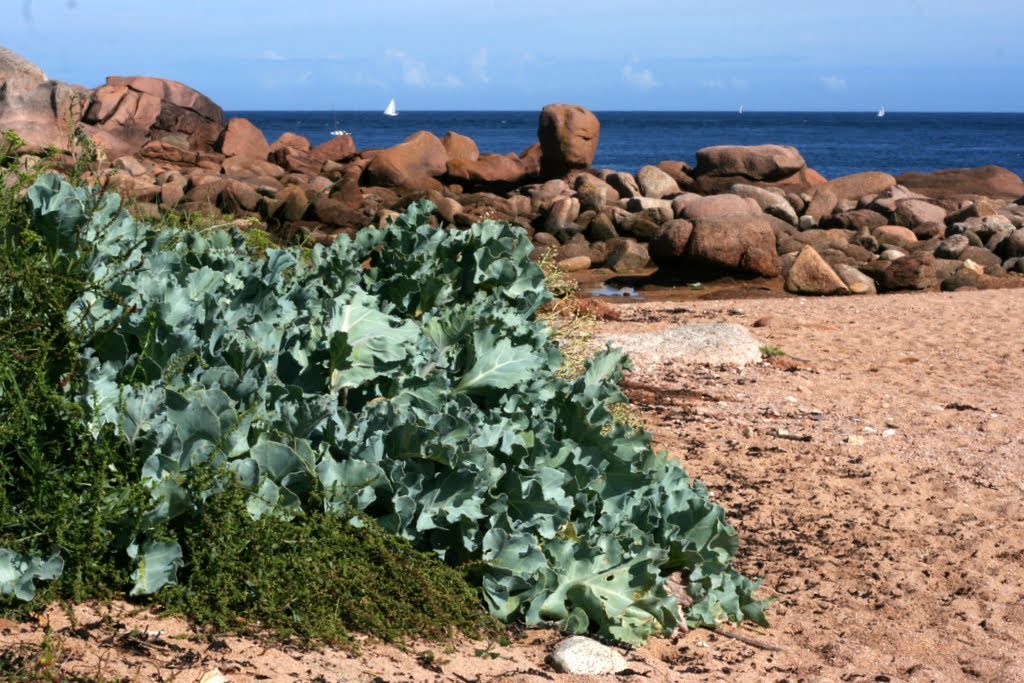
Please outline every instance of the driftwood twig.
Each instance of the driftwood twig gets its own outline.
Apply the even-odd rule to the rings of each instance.
[[[721,628],[711,629],[706,629],[720,635],[737,640],[745,644],[765,650],[775,652],[780,652],[785,651],[781,647],[735,632],[719,629]]]

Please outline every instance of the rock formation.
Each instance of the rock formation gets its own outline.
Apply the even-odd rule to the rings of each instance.
[[[595,114],[573,104],[551,104],[539,113],[537,143],[518,154],[481,154],[475,141],[452,130],[441,139],[424,130],[387,149],[360,150],[351,135],[337,136],[315,147],[306,138],[288,132],[269,145],[262,131],[243,118],[224,121],[223,111],[206,96],[178,82],[148,77],[111,77],[94,91],[49,80],[42,70],[9,51],[0,48],[0,129],[12,128],[28,142],[22,153],[39,153],[51,146],[66,150],[75,125],[107,153],[92,177],[133,198],[138,213],[153,217],[169,211],[220,213],[253,218],[280,235],[324,242],[388,220],[416,198],[432,200],[435,220],[461,227],[489,217],[522,225],[538,253],[551,249],[564,269],[604,268],[617,273],[647,272],[652,265],[671,280],[694,281],[725,275],[774,279],[792,293],[822,295],[939,288],[1021,286],[1024,282],[1024,180],[997,166],[892,175],[871,171],[827,180],[808,167],[796,148],[777,145],[721,145],[698,150],[695,167],[682,160],[660,160],[633,172],[592,168],[601,126]]]

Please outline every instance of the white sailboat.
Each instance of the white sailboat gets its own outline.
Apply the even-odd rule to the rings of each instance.
[[[383,113],[387,116],[397,116],[398,114],[394,98],[392,98],[385,109]]]
[[[338,128],[338,123],[336,113],[336,111],[332,109],[332,112],[334,120],[334,127],[335,129],[331,131],[331,136],[341,136],[352,135],[349,131],[342,129]]]
[[[741,104],[738,109],[738,114],[743,114],[743,105]]]
[[[877,113],[877,117],[884,117],[886,113],[883,105],[882,107],[880,107]]]

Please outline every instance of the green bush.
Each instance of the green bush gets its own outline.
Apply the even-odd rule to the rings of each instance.
[[[151,483],[140,478],[138,459],[112,425],[91,434],[86,409],[72,397],[83,385],[81,355],[90,338],[67,314],[73,303],[85,294],[110,295],[83,266],[89,254],[55,250],[43,235],[31,229],[31,204],[19,193],[27,184],[7,173],[13,182],[0,188],[0,484],[0,613],[16,616],[33,610],[57,598],[77,601],[125,596],[136,564],[124,550],[138,533],[152,504]],[[153,537],[181,539],[190,559],[181,584],[159,598],[179,613],[225,628],[239,628],[238,615],[280,633],[312,638],[342,639],[351,629],[384,638],[448,636],[453,628],[468,631],[489,626],[477,592],[458,574],[433,557],[415,551],[368,520],[358,529],[318,510],[289,521],[270,516],[252,520],[231,477],[224,477],[225,489],[202,508],[169,524],[146,527]],[[25,657],[0,661],[5,680],[17,670],[36,681]],[[82,194],[88,209],[100,196]],[[248,583],[258,582],[258,590],[239,591]]]
[[[21,599],[33,596],[32,577],[58,578],[39,598],[45,601],[58,594],[74,598],[105,595],[127,578],[129,563],[106,551],[118,534],[136,535],[132,523],[148,503],[148,496],[138,477],[135,459],[108,427],[97,438],[85,428],[85,409],[74,401],[69,388],[78,381],[82,334],[66,317],[67,310],[91,284],[81,261],[56,255],[43,236],[29,229],[31,207],[19,193],[30,178],[7,168],[0,180],[9,180],[0,187],[0,429],[0,567],[8,566],[7,573],[0,571],[0,602],[5,592]],[[17,578],[9,568],[20,567]]]
[[[136,465],[131,471],[149,495],[131,530],[109,530],[112,554],[132,560],[132,595],[148,595],[193,576],[200,554],[190,534],[210,501],[239,481],[247,515],[253,522],[315,524],[319,513],[335,514],[340,521],[369,518],[416,548],[469,572],[493,616],[530,623],[551,622],[631,643],[678,626],[680,608],[664,587],[666,573],[684,571],[692,599],[685,618],[693,625],[748,618],[763,623],[763,603],[752,596],[758,585],[731,569],[737,537],[701,484],[691,481],[679,464],[650,449],[650,435],[615,420],[609,408],[625,399],[617,387],[626,360],[610,349],[592,358],[579,375],[562,376],[562,355],[537,311],[549,298],[542,271],[527,258],[532,247],[520,229],[490,220],[457,232],[430,227],[428,203],[414,204],[387,229],[363,229],[353,241],[342,236],[329,248],[251,250],[237,231],[194,232],[146,227],[122,212],[116,195],[95,195],[48,176],[31,186],[32,227],[59,261],[80,264],[89,281],[67,309],[66,320],[82,341],[72,391],[87,432],[101,441],[115,434]],[[0,561],[0,591],[24,597],[39,579],[53,578],[60,556],[9,551]],[[234,474],[203,478],[208,471]]]
[[[405,541],[385,531],[370,519],[356,517],[355,524],[318,510],[288,519],[269,514],[254,520],[246,511],[245,503],[248,493],[234,481],[220,493],[210,497],[199,511],[176,522],[184,556],[188,558],[178,585],[167,586],[156,598],[162,606],[219,629],[271,631],[280,636],[348,642],[350,632],[373,634],[388,641],[411,636],[440,640],[462,633],[477,636],[497,628],[482,609],[479,593],[468,585],[462,575],[428,555],[416,551]]]

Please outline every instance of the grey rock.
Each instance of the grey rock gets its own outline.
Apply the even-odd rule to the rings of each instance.
[[[627,660],[617,651],[594,640],[581,636],[573,636],[562,641],[557,645],[549,656],[549,663],[555,670],[561,673],[580,675],[609,675],[628,668]]]
[[[653,209],[657,210],[661,215],[662,222],[673,218],[672,200],[643,197],[635,197],[624,200],[626,210],[632,212],[636,212]]]
[[[796,212],[784,196],[771,191],[767,189],[745,184],[734,184],[730,189],[730,193],[743,197],[747,197],[755,200],[764,212],[781,219],[793,225],[797,225],[799,221]]]
[[[619,200],[619,195],[609,184],[597,177],[589,174],[581,174],[575,179],[574,186],[582,210],[589,210],[602,211],[607,204]]]
[[[663,330],[635,333],[619,333],[600,336],[599,343],[609,342],[631,355],[652,356],[663,362],[669,362],[681,365],[733,365],[740,366],[759,361],[761,357],[761,342],[744,326],[734,323],[693,323]]]
[[[1014,258],[1024,256],[1024,229],[1017,229],[1000,242],[997,253],[1005,259]]]
[[[580,213],[580,201],[574,197],[560,197],[553,201],[545,219],[544,226],[545,231],[555,233],[558,229],[562,229],[574,222]]]
[[[605,265],[618,273],[626,273],[639,271],[645,269],[649,264],[650,260],[648,251],[646,246],[638,243],[634,240],[629,238],[616,238],[608,241],[609,251],[605,259]]]
[[[940,242],[934,253],[937,258],[954,259],[958,258],[964,249],[970,245],[970,239],[964,234],[954,234]]]
[[[619,236],[612,219],[607,213],[599,213],[589,224],[586,231],[586,235],[592,242],[605,241]]]
[[[874,280],[870,277],[856,268],[845,264],[835,264],[833,269],[850,291],[852,294],[876,294],[877,292]]]
[[[634,177],[630,173],[624,172],[613,172],[604,179],[618,194],[622,198],[637,197],[643,195]]]
[[[635,177],[642,194],[646,197],[659,199],[668,195],[678,193],[680,189],[678,183],[666,172],[656,166],[648,165],[639,169]]]
[[[986,242],[994,235],[1001,232],[1011,232],[1016,229],[1011,220],[1003,215],[992,215],[980,217],[973,217],[954,223],[947,228],[947,235],[951,234],[971,232],[975,233],[982,242]]]

